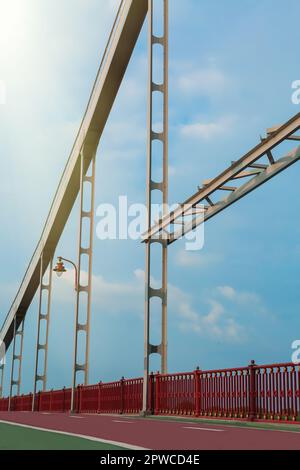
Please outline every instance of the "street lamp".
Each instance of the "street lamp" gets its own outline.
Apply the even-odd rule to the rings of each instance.
[[[79,296],[78,283],[79,285],[78,273],[78,269],[75,263],[68,259],[64,258],[60,256],[55,267],[53,271],[60,277],[67,271],[65,267],[64,262],[71,264],[74,268],[75,272],[75,282],[76,300],[76,304],[75,315],[76,325],[78,322]],[[71,413],[75,412],[74,411],[75,392],[76,384],[76,369],[77,347],[77,335],[75,332],[75,342],[74,359],[73,380],[71,392]]]
[[[61,257],[59,257],[57,262],[56,266],[53,271],[56,272],[57,276],[60,277],[67,271],[65,267]]]
[[[75,271],[75,289],[77,292],[78,276],[78,269],[75,263],[68,259],[62,257],[58,257],[58,260],[56,265],[53,271],[57,274],[58,277],[60,277],[65,273],[67,272],[66,267],[65,269],[64,261],[71,264],[74,267]]]

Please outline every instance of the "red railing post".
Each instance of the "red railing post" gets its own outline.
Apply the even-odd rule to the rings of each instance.
[[[124,412],[124,385],[125,379],[123,376],[122,379],[120,381],[120,414],[123,414]]]
[[[249,375],[250,373],[249,382],[249,420],[253,422],[256,417],[257,412],[256,407],[256,364],[254,360],[252,360],[250,365],[249,366]]]
[[[289,404],[288,406],[289,401],[288,396],[288,372],[288,368],[286,367],[284,367],[283,372],[283,383],[284,401],[284,417],[286,421],[288,421],[290,413]]]
[[[49,411],[52,412],[52,401],[53,389],[51,389],[50,394],[49,407]]]
[[[97,413],[100,414],[101,414],[102,409],[101,404],[101,397],[102,399],[101,394],[102,384],[101,380],[98,384],[98,406],[97,406],[98,408]]]
[[[39,390],[38,394],[37,407],[37,412],[40,412],[40,405],[41,397],[41,393]]]
[[[155,415],[158,415],[160,410],[160,373],[158,372],[155,376]]]
[[[76,403],[75,401],[76,405],[75,410],[77,411],[75,411],[78,415],[79,411],[79,406],[80,390],[80,385],[77,385],[76,390]]]
[[[200,385],[201,372],[199,367],[198,366],[194,373],[194,379],[195,383],[194,390],[194,412],[196,417],[198,417],[200,416],[201,408],[201,383]]]
[[[83,385],[78,385],[78,405],[77,410],[78,414],[80,414],[82,409],[82,393]]]
[[[65,411],[65,391],[66,387],[64,387],[63,390],[63,394],[62,409],[63,414]]]
[[[153,372],[151,372],[151,374],[149,378],[150,384],[150,392],[149,403],[148,405],[150,413],[153,415],[155,414],[155,376]]]

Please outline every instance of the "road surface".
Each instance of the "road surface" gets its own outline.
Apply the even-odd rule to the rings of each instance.
[[[159,450],[300,450],[300,428],[292,425],[286,426],[284,430],[280,430],[274,425],[273,429],[253,428],[230,425],[225,425],[213,422],[209,423],[198,420],[146,419],[138,417],[109,416],[97,415],[79,415],[15,412],[13,413],[0,413],[0,421],[9,422],[46,430],[51,430],[78,436],[87,436],[129,448]]]

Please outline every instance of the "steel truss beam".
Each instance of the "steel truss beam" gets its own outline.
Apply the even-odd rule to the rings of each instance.
[[[13,346],[11,366],[10,386],[9,403],[9,409],[10,411],[11,399],[13,395],[13,391],[14,387],[17,387],[17,396],[20,396],[21,380],[22,368],[23,350],[24,328],[24,318],[20,323],[15,314],[14,325],[14,329]],[[15,378],[15,369],[16,361],[18,361],[17,374],[17,378]],[[20,343],[21,344],[17,345],[17,337],[20,337]]]
[[[40,289],[39,296],[38,319],[37,334],[36,357],[35,364],[34,387],[32,406],[32,411],[34,411],[35,403],[35,397],[37,390],[38,383],[42,381],[42,390],[46,392],[47,380],[48,352],[49,326],[50,324],[51,302],[52,283],[53,263],[53,259],[51,258],[49,265],[45,267],[44,264],[45,263],[44,259],[45,257],[43,252],[40,262]],[[44,327],[45,335],[44,342],[41,344],[42,322],[45,322],[45,329]],[[44,273],[48,268],[48,281],[46,285],[44,279]],[[46,300],[44,308],[43,300]],[[40,369],[41,374],[37,373]],[[44,355],[40,353],[43,351]]]
[[[19,326],[25,316],[39,286],[40,278],[40,260],[42,253],[46,252],[44,267],[48,265],[63,231],[80,189],[80,155],[83,148],[85,152],[84,171],[85,174],[94,156],[119,89],[147,13],[148,5],[148,0],[122,0],[100,67],[82,123],[60,182],[53,202],[41,237],[11,308],[8,313],[1,330],[1,334],[7,350],[14,336],[14,318],[17,313],[17,326]]]
[[[94,206],[95,184],[95,164],[96,156],[94,155],[91,165],[91,172],[89,176],[85,175],[86,161],[85,151],[83,150],[81,154],[80,198],[80,212],[79,231],[77,276],[76,289],[75,333],[74,344],[74,354],[73,375],[71,405],[71,411],[74,411],[74,402],[75,390],[77,383],[77,375],[83,372],[84,376],[84,384],[88,385],[89,367],[90,331],[91,301],[92,277],[93,232],[94,234]],[[83,246],[84,219],[88,220],[89,224],[88,229],[88,246]],[[87,279],[83,279],[83,271],[82,266],[84,257],[87,257],[87,262],[88,268]],[[84,351],[78,351],[79,336],[81,332],[84,336]],[[87,185],[90,185],[90,198],[88,207],[85,206],[85,194]],[[80,357],[81,357],[82,353],[84,358],[80,363]],[[86,297],[86,302],[82,301],[84,296]]]
[[[300,160],[300,146],[288,155],[280,159],[263,171],[260,174],[238,188],[226,198],[214,204],[213,206],[205,208],[205,212],[200,217],[196,215],[193,219],[183,225],[183,230],[179,233],[170,234],[169,244],[174,243],[180,237],[193,230],[203,223],[215,216],[253,191],[280,173],[295,163]]]
[[[167,243],[171,244],[186,234],[251,192],[299,160],[299,147],[278,161],[275,160],[272,151],[285,141],[298,140],[295,134],[300,128],[300,112],[288,122],[272,131],[266,139],[262,139],[261,143],[239,160],[235,162],[221,174],[212,180],[205,181],[203,187],[172,212],[166,215],[143,236],[143,241],[148,244],[155,239],[167,239]],[[231,182],[237,183],[246,179],[249,180],[239,187],[227,184]],[[231,193],[224,199],[220,199],[220,194],[223,190]],[[178,223],[182,226],[178,232],[174,228]],[[266,158],[267,163],[260,160]],[[199,218],[199,210],[202,214]]]

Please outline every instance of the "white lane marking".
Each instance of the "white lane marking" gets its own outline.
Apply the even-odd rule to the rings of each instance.
[[[206,431],[215,432],[225,432],[225,430],[219,429],[206,428],[198,427],[183,427],[183,429],[196,430]]]
[[[75,419],[73,418],[78,419],[85,419],[83,417],[77,416],[71,416],[73,415],[69,416],[69,418],[72,418]]]
[[[90,436],[72,433],[66,432],[45,428],[38,427],[30,425],[26,425],[12,422],[10,421],[0,420],[0,423],[25,428],[36,430],[43,432],[45,432],[75,437],[87,440],[116,446],[126,448],[130,450],[149,450],[149,449],[137,446],[122,442],[117,441],[107,440]]]
[[[228,428],[239,429],[248,431],[251,430],[256,430],[268,432],[268,431],[273,432],[291,433],[296,434],[300,434],[300,427],[298,427],[299,431],[295,431],[282,429],[276,429],[276,426],[281,426],[290,427],[295,425],[293,424],[278,424],[266,423],[267,425],[274,426],[274,428],[264,428],[253,426],[248,426],[242,422],[233,422],[227,421],[229,422],[223,422],[219,425]],[[166,419],[160,420],[153,418],[145,418],[145,420],[152,421],[156,421],[172,423],[182,424],[183,421],[186,424],[194,424],[196,421],[185,421],[177,419]],[[227,432],[227,429],[222,430]],[[296,427],[300,425],[295,424]]]
[[[288,433],[299,434],[300,436],[300,431],[295,431],[279,429],[265,429],[253,427],[248,427],[246,428],[242,428],[245,429],[249,430],[264,431],[279,432],[284,433]],[[292,426],[291,424],[290,426]]]
[[[114,423],[130,424],[135,424],[133,423],[128,421],[122,420],[113,420]]]

